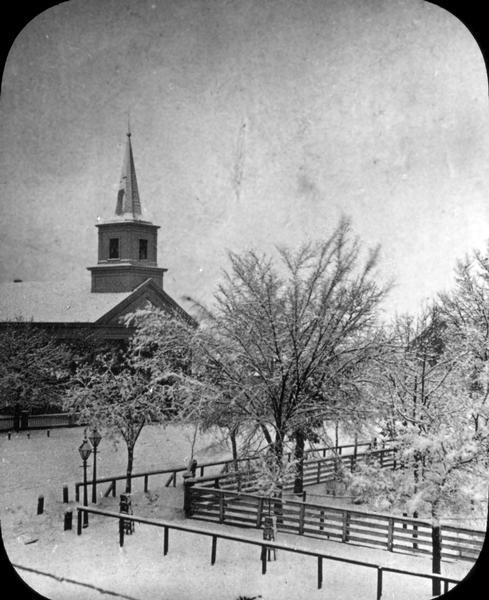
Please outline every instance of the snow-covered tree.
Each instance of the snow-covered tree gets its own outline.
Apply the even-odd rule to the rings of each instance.
[[[362,261],[360,244],[352,235],[348,221],[343,220],[328,239],[322,242],[306,244],[297,250],[279,249],[277,259],[251,251],[241,254],[229,253],[230,267],[218,289],[212,309],[203,310],[199,350],[204,354],[207,372],[215,372],[225,401],[232,402],[232,409],[248,427],[261,432],[277,463],[277,478],[282,476],[285,444],[290,440],[295,444],[299,478],[304,443],[325,420],[346,416],[350,420],[362,410],[361,368],[377,349],[376,312],[386,291],[375,282],[374,275],[378,254],[377,250],[368,252]]]
[[[66,397],[64,407],[81,421],[103,431],[110,436],[123,439],[127,449],[127,465],[126,492],[131,492],[131,477],[134,459],[134,448],[144,426],[150,423],[162,423],[183,420],[186,411],[185,404],[188,394],[180,392],[180,382],[187,367],[186,354],[178,344],[179,338],[168,340],[167,353],[161,348],[143,346],[137,336],[130,342],[127,350],[100,355],[90,363],[85,363],[78,368],[73,378],[71,387]],[[147,368],[145,356],[159,351],[161,360],[156,363],[153,371]]]
[[[7,405],[35,411],[45,410],[51,406],[62,404],[62,399],[70,373],[71,351],[66,346],[57,342],[52,336],[33,324],[24,322],[5,326],[0,332],[0,395],[4,407]]]
[[[458,337],[454,337],[441,316],[438,308],[434,308],[417,320],[407,317],[400,317],[395,321],[390,342],[376,367],[379,400],[384,406],[383,428],[396,440],[398,470],[391,472],[380,472],[380,466],[373,463],[360,467],[350,478],[350,486],[360,498],[368,494],[382,509],[395,506],[431,519],[433,527],[433,570],[439,573],[440,557],[439,524],[441,516],[469,504],[480,477],[484,473],[488,447],[487,433],[483,434],[474,425],[473,414],[474,402],[470,391],[473,366],[472,355],[465,342]]]

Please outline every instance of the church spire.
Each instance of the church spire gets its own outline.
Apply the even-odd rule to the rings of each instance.
[[[131,141],[131,134],[128,123],[128,129],[126,147],[120,183],[117,198],[115,213],[118,216],[139,220],[142,215],[141,206],[138,189],[133,155]]]

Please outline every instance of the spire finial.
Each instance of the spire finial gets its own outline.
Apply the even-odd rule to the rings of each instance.
[[[130,137],[131,137],[130,117],[130,110],[128,110],[127,115],[127,136]]]

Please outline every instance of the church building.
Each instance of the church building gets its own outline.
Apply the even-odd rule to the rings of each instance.
[[[144,219],[138,188],[130,134],[128,132],[121,179],[113,218],[95,224],[98,231],[98,264],[87,268],[91,273],[91,289],[83,289],[69,282],[26,282],[17,280],[13,282],[0,284],[0,328],[13,325],[22,326],[31,322],[51,332],[59,339],[71,339],[91,333],[104,340],[124,340],[130,336],[131,330],[124,325],[122,317],[140,308],[151,306],[165,310],[193,323],[194,319],[173,299],[163,290],[163,281],[166,270],[157,265],[157,239],[159,226]]]

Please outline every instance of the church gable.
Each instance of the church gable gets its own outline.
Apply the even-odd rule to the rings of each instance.
[[[148,279],[134,290],[128,297],[114,307],[99,319],[97,320],[96,325],[119,326],[124,323],[124,317],[129,314],[139,309],[151,308],[155,308],[163,310],[169,313],[173,313],[189,322],[194,323],[194,319],[183,309],[167,294],[150,279]]]

